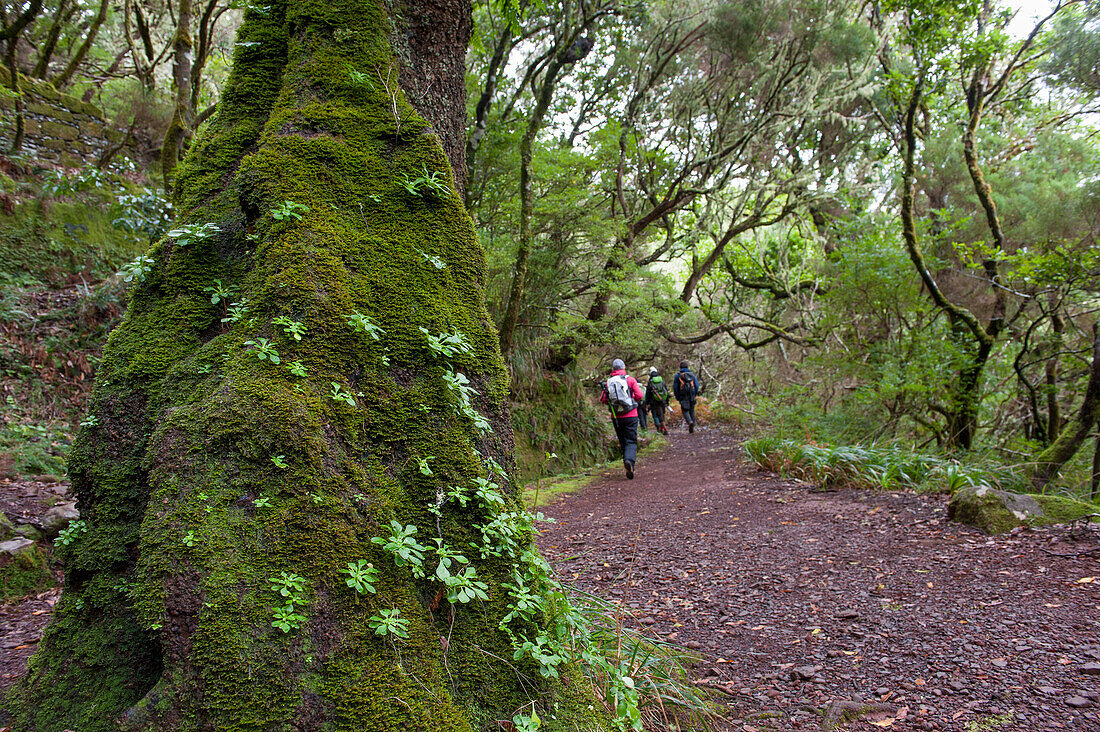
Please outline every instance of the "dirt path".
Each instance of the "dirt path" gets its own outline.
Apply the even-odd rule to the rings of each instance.
[[[972,529],[947,523],[943,498],[853,491],[823,493],[760,471],[740,458],[735,438],[705,428],[692,435],[676,432],[666,453],[641,460],[633,482],[615,470],[581,492],[563,497],[542,510],[557,520],[541,535],[540,546],[565,579],[626,607],[634,623],[694,650],[705,659],[693,669],[700,682],[719,688],[734,730],[822,729],[822,709],[832,718],[847,710],[879,703],[878,712],[849,725],[851,730],[1100,730],[1100,665],[1100,533],[1093,527],[1057,527],[992,538]]]

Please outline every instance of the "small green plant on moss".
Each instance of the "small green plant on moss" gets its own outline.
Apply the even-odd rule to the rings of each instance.
[[[421,474],[429,477],[434,475],[429,463],[436,458],[433,455],[421,458],[417,458],[418,464],[418,470]]]
[[[286,366],[289,372],[294,376],[302,378],[307,377],[307,370],[303,363],[299,360],[295,360],[286,364]]]
[[[491,511],[505,506],[505,501],[499,484],[483,477],[476,477],[474,492],[476,497],[481,504]]]
[[[453,604],[464,604],[476,599],[488,601],[488,585],[477,579],[476,570],[472,567],[467,567],[460,573],[451,575],[443,580],[445,586],[447,601]]]
[[[279,572],[279,577],[269,577],[266,579],[272,583],[272,590],[279,593],[279,596],[286,598],[291,602],[301,604],[301,593],[306,592],[306,578],[293,572]]]
[[[153,258],[144,255],[140,255],[121,269],[117,274],[126,282],[144,282],[147,276],[151,272],[152,267],[155,262]]]
[[[215,224],[210,222],[202,224],[194,224],[182,226],[167,232],[167,236],[176,240],[178,246],[183,247],[187,247],[193,244],[202,242],[221,232],[221,229]]]
[[[270,577],[271,589],[287,600],[286,605],[274,609],[274,620],[272,625],[286,633],[299,628],[306,622],[307,618],[300,613],[296,612],[296,606],[304,605],[305,579],[299,575],[283,571],[279,577]]]
[[[445,544],[441,538],[433,539],[438,546],[433,550],[438,558],[435,575],[441,582],[454,575],[453,567],[458,564],[465,565],[469,565],[469,560],[460,553],[452,549]]]
[[[371,89],[375,88],[373,81],[368,73],[356,71],[355,69],[349,69],[349,76],[353,83],[365,86]]]
[[[89,414],[78,424],[82,427],[95,427],[100,424],[99,419],[96,414]]]
[[[403,172],[400,183],[410,195],[426,198],[430,197],[438,199],[447,196],[451,189],[448,183],[439,171],[429,171],[424,164],[418,176],[414,178]]]
[[[541,631],[533,641],[528,639],[522,639],[514,649],[513,654],[513,660],[519,660],[526,656],[530,658],[539,664],[539,672],[545,678],[559,678],[558,667],[566,660],[560,651],[560,646],[553,641],[547,633]]]
[[[407,631],[408,621],[402,618],[398,608],[382,609],[368,619],[368,625],[375,631],[376,635],[383,636],[391,635],[398,638],[408,639],[409,635]]]
[[[306,205],[287,200],[271,211],[273,218],[279,221],[293,219],[301,221],[303,213],[307,213],[311,210]]]
[[[425,261],[430,264],[438,270],[442,270],[446,268],[446,263],[440,258],[436,256],[428,254],[418,248],[415,249]]]
[[[532,701],[532,710],[530,715],[517,714],[512,717],[512,721],[515,732],[537,732],[541,725],[541,720],[534,708],[534,704]]]
[[[288,467],[288,463],[285,460],[285,455],[280,454],[271,457],[271,461],[277,468],[281,469],[285,469]]]
[[[425,327],[418,328],[427,339],[429,349],[437,356],[449,359],[459,354],[467,355],[472,353],[472,348],[466,340],[464,335],[456,330],[449,333],[441,333],[433,336]]]
[[[189,531],[182,539],[182,543],[188,547],[194,547],[197,542],[195,535],[193,531]]]
[[[87,525],[85,521],[81,520],[76,520],[70,523],[68,527],[60,532],[54,543],[58,547],[67,547],[80,536],[87,531]]]
[[[377,580],[378,573],[372,564],[363,559],[352,562],[348,562],[346,568],[338,570],[347,576],[346,584],[360,594],[374,594],[376,590],[374,584]]]
[[[220,320],[224,323],[236,323],[243,319],[248,313],[248,299],[243,299],[238,302],[229,306],[227,310],[226,316]]]
[[[301,628],[307,620],[306,616],[296,611],[296,609],[293,603],[288,603],[284,606],[276,607],[273,612],[274,619],[271,625],[286,633]]]
[[[350,407],[356,407],[356,402],[354,396],[348,391],[343,388],[338,382],[330,382],[332,389],[330,396],[333,401],[341,402]]]
[[[446,371],[443,377],[449,391],[454,398],[456,413],[469,419],[477,430],[484,432],[491,428],[489,421],[473,407],[472,397],[478,395],[477,390],[472,387],[467,377],[460,372]]]
[[[271,322],[278,326],[282,326],[285,334],[296,341],[301,341],[306,329],[304,325],[299,321],[295,321],[286,316],[281,316],[276,318]]]
[[[444,497],[450,501],[458,504],[461,508],[465,508],[471,497],[464,486],[458,485],[453,485],[448,487]]]
[[[420,544],[416,539],[418,528],[414,525],[404,525],[393,519],[387,527],[389,536],[371,538],[372,542],[393,554],[396,566],[401,567],[409,566],[414,576],[421,579],[425,576],[423,565],[425,553],[429,548]]]
[[[215,279],[213,285],[203,288],[204,292],[210,293],[210,301],[213,306],[225,302],[227,306],[232,297],[238,290],[237,286],[223,284],[220,279]]]
[[[266,496],[261,496],[253,499],[253,504],[255,508],[267,508],[272,506],[270,497]]]
[[[349,317],[348,324],[358,332],[364,333],[376,341],[380,340],[385,331],[374,323],[369,317],[354,309]]]
[[[258,338],[254,340],[245,341],[245,346],[251,346],[255,348],[255,353],[259,361],[269,360],[272,364],[279,364],[281,360],[278,352],[275,348],[273,343],[268,338]]]
[[[314,505],[321,505],[324,501],[324,495],[317,493],[310,493],[309,496],[311,500]]]

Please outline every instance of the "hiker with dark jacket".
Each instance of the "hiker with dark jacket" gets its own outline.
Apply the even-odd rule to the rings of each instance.
[[[645,404],[653,418],[654,425],[658,432],[668,435],[665,423],[665,411],[670,399],[668,388],[656,368],[651,367],[645,393]]]
[[[680,403],[685,422],[688,426],[689,432],[693,433],[696,422],[694,411],[699,387],[698,380],[689,369],[687,361],[681,361],[679,371],[674,378],[673,390],[676,398]]]
[[[603,385],[600,401],[610,406],[613,425],[622,451],[624,465],[628,479],[633,479],[637,451],[638,413],[637,405],[644,399],[644,394],[638,382],[632,377],[626,375],[625,364],[621,359],[613,359],[610,376]]]

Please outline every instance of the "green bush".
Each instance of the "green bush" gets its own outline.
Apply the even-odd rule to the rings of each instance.
[[[884,491],[903,490],[952,493],[962,487],[986,485],[1013,490],[1022,487],[1023,476],[1017,468],[1010,466],[987,466],[974,463],[966,464],[947,458],[913,451],[903,446],[824,445],[808,444],[771,437],[763,437],[747,441],[742,447],[751,459],[765,469],[818,484],[822,487],[851,487]]]

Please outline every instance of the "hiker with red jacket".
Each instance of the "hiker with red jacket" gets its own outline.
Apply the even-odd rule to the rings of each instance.
[[[610,376],[603,385],[600,401],[610,406],[613,424],[622,452],[627,478],[633,479],[637,451],[638,405],[644,398],[644,394],[638,382],[632,377],[626,375],[625,364],[622,359],[613,359]]]
[[[689,370],[687,361],[681,361],[679,371],[674,378],[673,389],[675,397],[679,401],[684,419],[688,427],[689,433],[693,433],[696,422],[694,411],[699,387],[698,381],[694,374]]]

